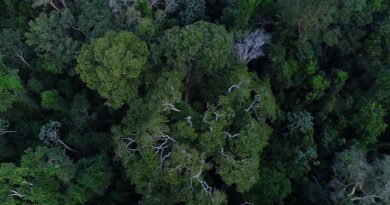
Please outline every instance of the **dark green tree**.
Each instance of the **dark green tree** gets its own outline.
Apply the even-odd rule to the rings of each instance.
[[[70,37],[70,31],[73,27],[74,21],[73,17],[70,11],[66,9],[60,12],[53,11],[49,14],[42,13],[35,19],[29,22],[29,31],[25,33],[26,43],[31,46],[40,58],[36,61],[36,67],[42,70],[48,71],[52,73],[60,73],[64,72],[75,57],[75,53],[78,47],[79,43]]]

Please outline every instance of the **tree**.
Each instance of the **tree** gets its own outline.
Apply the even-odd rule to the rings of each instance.
[[[287,28],[291,28],[293,30],[298,32],[298,36],[303,39],[308,40],[313,40],[314,42],[318,42],[320,35],[321,37],[322,32],[327,31],[328,27],[333,21],[333,16],[336,11],[336,8],[333,1],[309,0],[278,0],[277,2],[283,22],[286,23]]]
[[[381,105],[375,102],[371,102],[364,105],[361,109],[353,118],[351,122],[355,130],[356,135],[358,139],[358,143],[364,147],[370,148],[369,147],[377,142],[379,136],[386,131],[387,125],[384,121],[384,117],[386,114],[385,110],[383,109]]]
[[[41,94],[41,106],[46,109],[52,109],[52,110],[61,112],[65,112],[68,110],[67,107],[67,106],[64,100],[58,93],[56,90],[50,90],[48,91],[43,91]]]
[[[295,113],[288,113],[287,116],[288,125],[289,133],[290,135],[303,134],[307,134],[312,132],[313,130],[313,118],[309,112],[305,111],[301,112]]]
[[[119,32],[110,31],[100,38],[94,39],[89,43],[83,45],[78,55],[77,60],[78,64],[76,70],[82,80],[92,89],[97,91],[103,98],[107,99],[107,105],[113,108],[118,108],[126,102],[130,102],[137,94],[138,87],[141,73],[146,70],[149,52],[145,43],[132,33],[123,31]]]
[[[205,4],[206,4],[205,0],[186,0],[188,1],[184,1],[184,10],[179,13],[180,18],[183,25],[188,25],[193,23],[204,18],[206,6]]]
[[[390,107],[390,96],[388,92],[387,91],[390,87],[389,78],[390,80],[390,70],[388,66],[384,66],[378,73],[378,75],[373,84],[370,90],[370,97],[378,101],[382,105],[384,109],[388,110]]]
[[[142,14],[139,9],[138,11],[137,5],[135,0],[109,0],[109,5],[114,15],[117,24],[124,28],[128,28],[132,26],[142,19]]]
[[[26,43],[31,46],[40,58],[36,64],[40,69],[54,73],[62,73],[71,62],[74,59],[75,53],[79,43],[71,38],[69,31],[71,30],[73,22],[73,17],[69,10],[65,9],[64,11],[60,12],[53,11],[48,15],[44,13],[40,13],[40,15],[29,23],[29,31],[25,33]]]
[[[108,2],[105,0],[89,0],[80,2],[80,7],[81,13],[78,17],[78,22],[77,24],[80,30],[89,38],[94,38],[102,36],[108,31],[114,28],[115,26],[112,12],[109,8]]]
[[[223,14],[222,19],[225,23],[232,26],[236,28],[244,28],[248,26],[249,26],[250,21],[254,14],[257,8],[262,4],[266,3],[270,3],[272,1],[264,0],[234,0],[236,1],[231,0],[227,0],[227,2],[228,6],[223,10]]]
[[[390,157],[385,155],[383,159],[377,159],[376,162],[369,164],[364,154],[356,148],[353,147],[349,149],[337,154],[334,165],[332,167],[335,178],[330,183],[330,187],[333,188],[331,197],[334,202],[339,203],[352,204],[356,203],[363,204],[386,204],[390,202],[390,195],[388,192],[390,176],[389,170],[390,162]]]
[[[24,88],[20,78],[18,75],[18,70],[8,68],[3,62],[1,54],[0,56],[0,100],[1,98],[0,105],[0,113],[6,111],[11,108],[14,103],[21,100],[24,96],[26,92]]]
[[[4,56],[4,60],[7,65],[16,66],[23,64],[29,68],[32,69],[31,65],[27,61],[27,54],[29,53],[27,47],[23,41],[22,36],[23,38],[22,31],[19,29],[3,29],[0,33],[0,41],[2,46],[0,47],[0,51]]]
[[[272,204],[282,204],[284,199],[291,193],[292,189],[290,180],[285,176],[276,170],[266,167],[260,167],[260,177],[258,182],[250,191],[245,194],[245,200],[252,203],[257,204],[265,204],[263,205]]]
[[[75,163],[58,148],[37,147],[36,149],[27,149],[22,157],[20,165],[18,166],[12,163],[2,163],[0,167],[0,198],[4,204],[49,204],[53,205],[66,204],[84,204],[96,195],[101,195],[110,183],[111,175],[108,165],[108,160],[106,156],[100,155],[81,160]]]
[[[236,43],[235,47],[236,53],[239,59],[245,63],[249,63],[250,61],[255,59],[264,55],[263,46],[268,43],[270,43],[271,36],[268,34],[262,29],[259,29],[251,33],[248,33],[240,42]]]
[[[59,130],[61,126],[61,123],[57,121],[50,121],[41,127],[39,135],[39,139],[43,142],[48,145],[53,145],[57,146],[64,147],[64,149],[68,149],[69,150],[74,151],[74,150],[70,148],[60,139],[59,134]]]
[[[268,138],[272,130],[265,121],[272,120],[276,114],[275,102],[268,84],[264,82],[245,70],[238,70],[228,79],[230,86],[225,86],[225,93],[218,97],[214,104],[208,103],[206,110],[197,111],[188,103],[181,99],[183,82],[182,70],[164,70],[156,80],[154,86],[148,88],[142,98],[133,101],[129,106],[128,112],[121,125],[113,127],[113,132],[115,136],[115,152],[120,159],[132,184],[136,186],[136,191],[146,196],[141,202],[146,203],[159,203],[166,204],[177,203],[200,204],[222,204],[226,202],[224,190],[220,190],[211,176],[216,174],[220,175],[223,183],[230,187],[235,187],[238,192],[246,192],[259,181],[260,154],[267,144]],[[173,197],[172,192],[178,193]]]
[[[167,65],[180,71],[184,77],[185,85],[186,89],[185,100],[190,101],[193,96],[192,90],[201,86],[204,85],[205,79],[214,79],[216,77],[221,80],[222,75],[227,75],[227,72],[231,69],[236,69],[233,55],[233,39],[222,26],[205,22],[197,22],[183,28],[175,27],[166,31],[160,42],[161,51],[160,52],[167,60]],[[210,89],[211,84],[206,84],[206,89],[210,91]],[[215,80],[214,85],[218,84]]]

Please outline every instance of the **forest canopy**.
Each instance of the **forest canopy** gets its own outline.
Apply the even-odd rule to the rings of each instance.
[[[141,204],[146,205],[269,205],[283,204],[300,205],[332,204],[353,205],[390,204],[390,72],[390,1],[384,0],[86,0],[1,0],[0,5],[0,204],[15,205]]]

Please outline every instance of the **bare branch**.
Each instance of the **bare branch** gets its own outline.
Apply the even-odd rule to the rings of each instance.
[[[254,205],[254,204],[249,202],[245,202],[240,205]]]
[[[359,197],[355,197],[351,199],[351,201],[355,201],[369,199],[374,200],[374,198],[379,198],[379,199],[383,197],[375,195],[369,195],[371,196]]]
[[[255,98],[252,102],[248,108],[244,109],[247,113],[248,112],[252,109],[256,108],[261,107],[261,106],[260,102],[261,98],[259,95],[255,95]]]
[[[241,79],[240,82],[236,84],[233,84],[233,85],[229,87],[228,92],[229,93],[235,89],[241,88],[240,87],[242,84],[243,83]]]
[[[32,70],[32,68],[30,64],[24,59],[22,50],[20,48],[19,51],[17,55],[18,58],[21,59],[21,60],[28,68]]]
[[[180,110],[175,107],[174,106],[173,104],[166,102],[165,104],[164,102],[164,106],[167,107],[163,110],[169,109],[176,112],[181,112],[181,110]]]
[[[128,137],[129,138],[123,138],[124,142],[125,140],[127,144],[126,143],[126,148],[130,154],[135,154],[136,150],[137,151],[139,150],[136,148],[131,147],[134,146],[135,142],[136,141],[132,138]]]
[[[154,141],[159,143],[158,144],[157,146],[153,146],[152,148],[156,150],[156,154],[158,154],[160,159],[160,163],[158,167],[158,169],[162,168],[164,162],[170,155],[170,151],[167,149],[172,146],[177,142],[172,138],[169,135],[163,134],[157,138],[153,139],[153,137],[150,138]]]
[[[191,116],[187,116],[186,119],[190,127],[192,127],[193,126],[192,121],[192,117]]]
[[[235,134],[231,134],[227,132],[222,132],[228,136],[228,138],[234,138],[239,136],[240,134],[239,133]]]
[[[14,197],[14,196],[17,197],[22,198],[26,195],[23,195],[14,190],[10,190],[11,195],[10,193],[9,196]]]
[[[192,180],[195,179],[200,183],[203,189],[207,194],[207,195],[211,196],[212,188],[213,187],[211,187],[206,183],[208,182],[206,182],[200,178],[203,171],[201,166],[201,170],[190,179],[190,186],[192,189],[192,182],[193,184]]]
[[[75,152],[78,152],[72,149],[68,146],[60,139],[58,135],[60,126],[61,126],[60,122],[54,121],[50,121],[50,122],[42,126],[40,131],[39,136],[40,140],[41,140],[48,144],[51,143],[61,144],[64,148]]]

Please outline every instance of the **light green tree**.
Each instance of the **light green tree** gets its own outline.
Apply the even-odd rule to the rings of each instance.
[[[89,43],[83,45],[78,55],[77,60],[78,64],[76,70],[82,80],[92,89],[97,91],[103,98],[107,99],[107,105],[113,108],[118,108],[126,102],[130,102],[137,95],[138,87],[140,83],[140,76],[142,72],[146,70],[148,57],[149,53],[145,42],[142,41],[132,33],[124,31],[120,32],[110,31],[100,38],[94,39]]]
[[[83,204],[97,195],[101,195],[110,183],[111,175],[108,165],[108,160],[106,156],[96,156],[89,158],[83,159],[75,163],[68,156],[64,155],[62,150],[56,148],[38,147],[34,149],[28,148],[22,157],[20,165],[16,165],[12,163],[2,163],[0,166],[0,198],[3,204],[36,204],[49,205],[72,204]]]

